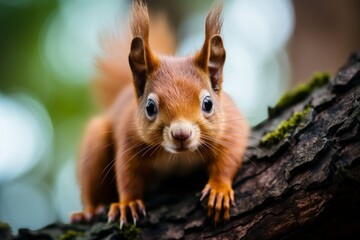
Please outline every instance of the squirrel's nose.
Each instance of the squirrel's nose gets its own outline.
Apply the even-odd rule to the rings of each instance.
[[[192,132],[190,130],[186,129],[176,129],[171,132],[173,138],[180,141],[184,141],[191,137]]]
[[[173,123],[172,123],[170,127],[171,137],[176,140],[180,141],[184,141],[190,138],[192,134],[192,124],[186,121],[178,121]]]

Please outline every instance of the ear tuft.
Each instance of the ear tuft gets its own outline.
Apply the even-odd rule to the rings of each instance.
[[[217,35],[221,33],[222,29],[223,21],[222,11],[223,5],[223,1],[215,1],[212,5],[210,10],[207,16],[206,21],[205,28],[206,40],[209,40],[213,35]]]
[[[146,4],[139,0],[135,0],[132,6],[131,11],[131,18],[130,16],[131,22],[131,28],[133,36],[136,37],[138,36],[142,38],[145,42],[145,44],[148,44],[149,33],[149,29],[150,23],[148,11]]]

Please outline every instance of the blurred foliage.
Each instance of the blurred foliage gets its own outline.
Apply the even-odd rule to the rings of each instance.
[[[54,155],[55,157],[65,150],[69,151],[68,154],[75,153],[77,147],[79,138],[85,121],[94,111],[94,105],[90,98],[91,93],[89,85],[68,85],[64,82],[46,66],[42,51],[42,36],[44,33],[44,26],[52,12],[56,11],[57,5],[57,1],[30,1],[30,3],[15,5],[0,3],[0,50],[1,54],[0,65],[0,92],[7,94],[19,92],[24,92],[44,105],[52,121],[55,130],[54,149]],[[73,118],[75,124],[69,124],[63,125]],[[65,130],[67,137],[63,140],[63,133]],[[53,163],[57,164],[57,160]]]
[[[51,120],[54,133],[51,146],[47,155],[33,168],[14,182],[10,182],[7,187],[11,186],[17,182],[33,183],[32,179],[41,184],[36,185],[39,192],[34,194],[41,194],[52,208],[52,212],[47,213],[48,219],[52,216],[59,217],[58,206],[58,201],[53,194],[57,191],[54,187],[60,170],[68,161],[73,161],[77,154],[79,143],[85,124],[89,117],[97,111],[96,106],[92,98],[92,93],[89,79],[85,79],[82,84],[72,84],[62,80],[60,76],[53,72],[47,63],[44,54],[44,38],[50,18],[58,8],[58,1],[50,0],[40,0],[24,1],[18,4],[7,4],[4,0],[0,0],[0,50],[1,54],[0,63],[0,94],[12,98],[19,93],[27,95],[41,104],[45,109]],[[14,209],[9,211],[0,213],[0,218],[9,221],[16,231],[19,227],[31,225],[21,225],[18,218],[23,214]],[[41,219],[46,213],[39,213],[39,216],[34,216],[32,226],[39,226]],[[26,200],[31,207],[33,203],[34,196],[28,196]],[[69,199],[69,201],[78,201],[78,199]],[[51,195],[46,193],[49,188]],[[18,146],[19,152],[22,146]],[[4,190],[0,184],[0,190]],[[2,209],[7,207],[3,205]]]

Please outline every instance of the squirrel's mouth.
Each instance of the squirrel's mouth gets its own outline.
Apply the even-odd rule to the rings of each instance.
[[[167,146],[166,145],[165,150],[171,153],[179,153],[189,151],[190,149],[189,147],[185,146],[176,147],[172,146]]]
[[[173,151],[178,152],[184,152],[190,150],[190,148],[184,146],[180,146],[182,147],[172,148]]]

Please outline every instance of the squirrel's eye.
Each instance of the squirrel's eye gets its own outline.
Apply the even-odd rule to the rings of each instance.
[[[155,101],[153,99],[149,99],[147,100],[146,109],[146,115],[147,115],[149,119],[153,119],[154,117],[157,113],[157,109]]]
[[[211,112],[213,107],[213,103],[210,97],[211,96],[208,96],[204,98],[202,105],[202,110],[207,113],[210,113]]]

